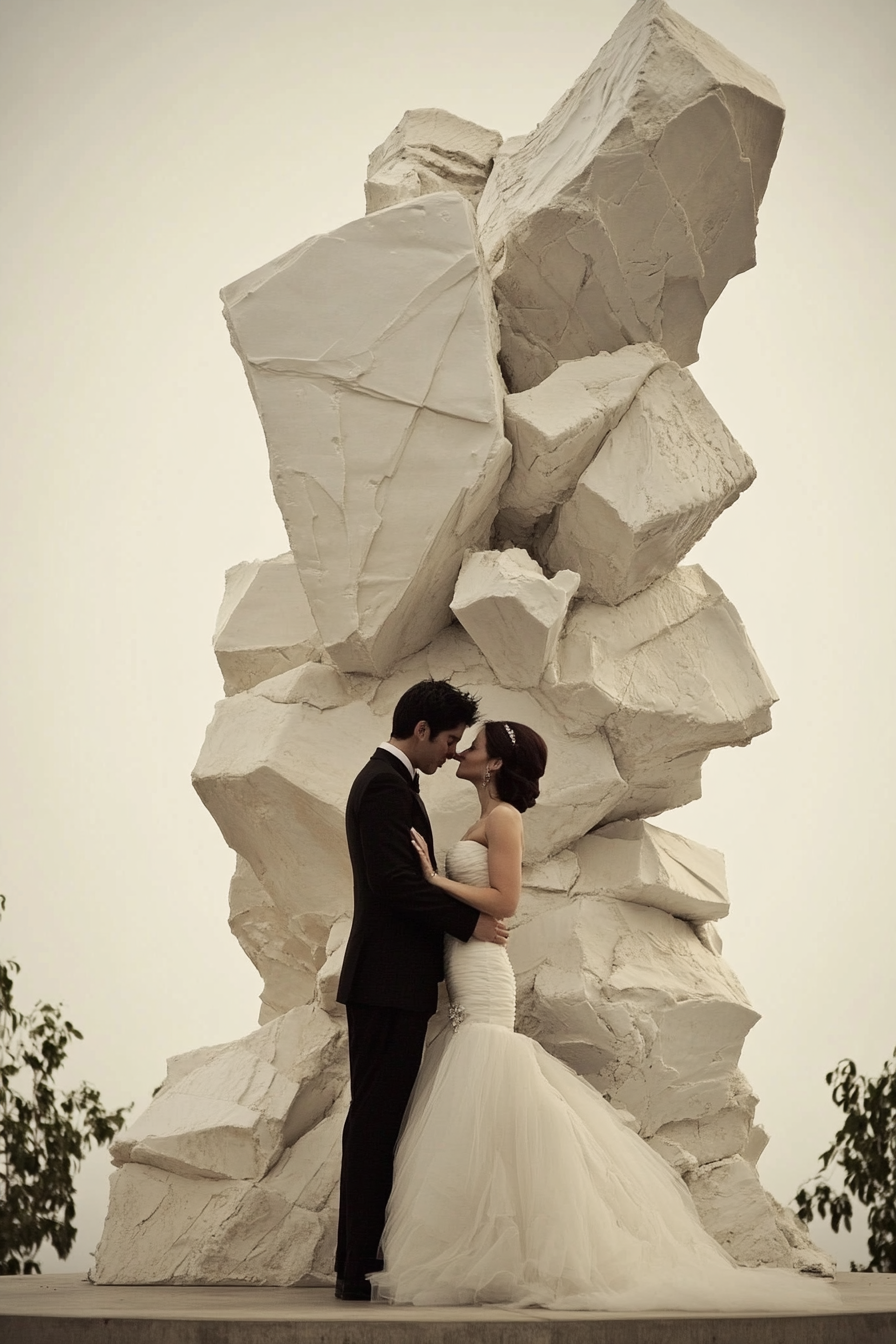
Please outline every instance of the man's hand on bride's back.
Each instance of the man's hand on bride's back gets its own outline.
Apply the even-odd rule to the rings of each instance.
[[[507,927],[503,920],[499,920],[487,914],[480,914],[472,936],[476,939],[483,941],[495,943],[502,946],[506,944],[509,934]]]

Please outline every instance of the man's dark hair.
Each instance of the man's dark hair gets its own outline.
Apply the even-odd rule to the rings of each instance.
[[[478,700],[472,695],[442,680],[429,680],[414,683],[399,699],[393,712],[392,737],[401,740],[411,738],[418,722],[424,721],[428,724],[431,738],[462,723],[469,726],[476,722],[478,715]]]

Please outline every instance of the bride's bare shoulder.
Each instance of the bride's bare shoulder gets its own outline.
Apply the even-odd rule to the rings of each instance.
[[[486,816],[483,820],[485,835],[515,833],[522,834],[522,818],[518,809],[508,803],[499,802]]]

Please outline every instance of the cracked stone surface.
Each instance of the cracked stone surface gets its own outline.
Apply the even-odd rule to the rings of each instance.
[[[260,1023],[264,1024],[295,1007],[310,1003],[314,997],[325,945],[332,927],[328,919],[313,911],[287,909],[279,905],[258,879],[247,861],[238,855],[229,893],[231,930],[262,978]]]
[[[740,1264],[752,1266],[761,1265],[791,1266],[790,1244],[779,1228],[772,1199],[763,1189],[754,1167],[741,1156],[733,1156],[686,1173],[685,1179],[703,1224],[715,1238]]]
[[[561,568],[551,580],[546,577],[538,563],[523,550],[510,549],[503,551],[472,552],[465,558],[451,604],[451,610],[482,652],[499,681],[510,688],[536,686],[541,680],[545,667],[552,657],[571,602],[579,586],[579,574]]]
[[[226,570],[225,591],[214,632],[214,650],[223,676],[225,695],[237,693],[290,669],[320,657],[322,644],[291,552],[270,559],[243,562]]]
[[[743,1039],[760,1016],[751,1007],[737,978],[724,962],[704,948],[687,923],[657,909],[613,899],[572,897],[566,905],[535,916],[514,932],[508,947],[519,986],[518,1026],[636,1117],[642,1136],[650,1138],[670,1122],[705,1118],[730,1105]]]
[[[221,291],[233,343],[240,354],[265,431],[275,493],[309,605],[328,655],[341,670],[385,674],[402,657],[424,646],[450,619],[449,604],[464,551],[486,547],[501,485],[509,468],[510,448],[502,429],[503,387],[496,362],[497,336],[493,299],[481,260],[471,206],[456,193],[437,193],[390,208],[308,241]]]
[[[581,576],[581,594],[615,606],[670,572],[756,477],[753,464],[722,423],[689,372],[669,362],[650,374],[636,392],[620,422],[611,430],[567,501],[559,506],[536,552],[552,570],[575,566]]]
[[[720,919],[729,913],[729,904],[723,854],[694,841],[642,821],[621,821],[602,827],[581,839],[574,848],[579,868],[573,894],[611,897],[657,908],[682,919],[703,921]]]
[[[698,566],[682,567],[616,607],[581,602],[568,620],[554,661],[543,683],[571,731],[602,723],[628,791],[607,817],[608,821],[649,816],[700,797],[701,767],[709,751],[725,745],[743,745],[771,727],[770,708],[777,697],[754,652],[736,610],[711,578]]]
[[[656,340],[679,365],[694,362],[705,315],[732,277],[754,265],[757,214],[781,137],[784,107],[772,83],[658,0],[637,0],[589,68],[514,151],[498,155],[479,205],[480,233],[494,284],[502,331],[502,365],[513,393],[540,383],[563,361],[639,342]]]
[[[458,191],[475,206],[480,198],[502,139],[499,133],[434,107],[409,110],[382,144],[370,154],[365,191],[367,214],[432,192]]]
[[[542,520],[547,520],[556,507],[571,496],[583,472],[591,464],[608,434],[619,422],[646,378],[668,361],[664,351],[655,344],[646,343],[565,363],[536,387],[505,398],[505,430],[513,450],[511,471],[503,488],[495,526],[499,540],[530,546]]]
[[[348,1097],[344,1090],[327,1115],[288,1149],[268,1173],[258,1179],[194,1179],[130,1161],[112,1177],[110,1203],[104,1232],[96,1253],[95,1281],[104,1284],[229,1284],[291,1286],[316,1286],[332,1282],[332,1264],[335,1247],[341,1134]]]
[[[187,1176],[217,1179],[227,1177],[257,1179],[264,1175],[285,1149],[321,1120],[345,1085],[344,1028],[315,1005],[293,1009],[244,1038],[221,1046],[206,1047],[169,1059],[166,1081],[145,1112],[110,1146],[115,1164],[139,1163]]]

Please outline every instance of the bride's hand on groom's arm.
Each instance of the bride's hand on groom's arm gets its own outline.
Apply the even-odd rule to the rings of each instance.
[[[429,883],[435,885],[434,880],[437,876],[434,869],[428,847],[423,837],[415,828],[411,827],[410,831],[412,844],[420,863],[423,876]]]

